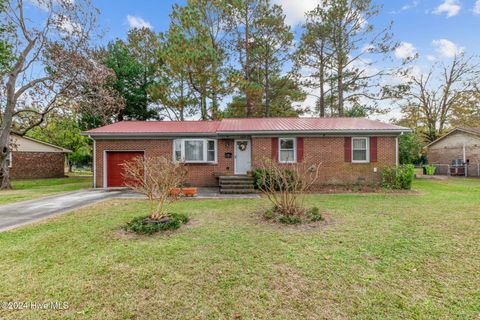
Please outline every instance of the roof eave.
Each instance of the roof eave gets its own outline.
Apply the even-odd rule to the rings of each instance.
[[[107,132],[103,133],[87,132],[82,132],[81,135],[90,137],[91,139],[97,138],[120,137],[135,137],[139,138],[144,137],[176,137],[180,136],[185,137],[195,137],[204,136],[206,137],[217,136],[217,133],[184,133],[180,132],[176,133],[164,133],[160,132],[140,133],[119,133]]]
[[[259,131],[219,131],[218,134],[221,135],[270,135],[295,134],[299,135],[306,134],[310,135],[347,134],[399,134],[411,132],[411,129],[406,128],[404,129],[392,129],[384,130],[386,129],[378,130],[365,129],[348,130],[281,130]]]
[[[163,133],[159,132],[143,133],[114,133],[110,132],[106,133],[83,132],[82,135],[91,137],[92,139],[99,138],[115,138],[120,137],[127,138],[132,137],[137,138],[148,137],[152,138],[153,137],[203,137],[227,136],[246,135],[334,135],[357,134],[364,134],[371,135],[378,134],[387,135],[391,134],[396,135],[413,131],[407,128],[402,128],[400,129],[382,129],[373,130],[369,129],[353,130],[281,130],[259,131],[219,131],[215,133],[187,133],[183,132],[173,133]]]
[[[480,134],[474,131],[469,130],[465,128],[455,128],[449,132],[441,137],[433,141],[425,146],[425,148],[428,148],[433,145],[447,137],[456,132],[459,131],[477,136],[480,136]]]

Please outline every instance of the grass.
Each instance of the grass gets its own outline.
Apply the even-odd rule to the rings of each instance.
[[[0,191],[0,205],[20,201],[29,200],[58,193],[73,191],[81,189],[90,188],[92,185],[92,175],[88,176],[84,175],[80,176],[75,176],[73,175],[66,178],[41,179],[17,180],[13,180],[12,183],[13,190],[6,190]]]
[[[112,200],[37,224],[0,234],[0,301],[69,302],[69,309],[60,311],[44,310],[0,311],[0,319],[328,319],[478,319],[480,315],[480,180],[450,179],[446,181],[416,180],[414,186],[416,193],[407,194],[345,195],[313,195],[308,198],[309,205],[315,205],[328,212],[334,223],[318,229],[283,227],[263,223],[257,213],[269,207],[264,199],[183,201],[175,205],[175,212],[188,214],[192,220],[189,225],[170,235],[132,238],[117,233],[124,223],[146,212],[147,204],[143,201]]]

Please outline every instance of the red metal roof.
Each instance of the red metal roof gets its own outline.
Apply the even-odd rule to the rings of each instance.
[[[262,131],[333,131],[338,130],[342,131],[349,130],[395,130],[406,129],[401,127],[373,120],[362,118],[253,118],[249,119],[226,119],[222,120],[218,130],[221,132],[230,132],[245,131],[249,132]]]
[[[298,132],[353,131],[409,131],[409,129],[402,127],[378,121],[361,118],[238,118],[214,121],[125,121],[109,125],[88,131],[87,134],[93,135],[100,134],[139,134],[143,133],[148,134],[158,133],[171,134],[209,134],[257,132]]]
[[[219,125],[220,125],[220,121],[124,121],[87,131],[87,133],[92,134],[122,133],[126,134],[131,133],[133,134],[138,133],[203,133],[216,133]]]

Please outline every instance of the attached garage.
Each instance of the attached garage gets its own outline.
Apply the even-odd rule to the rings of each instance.
[[[144,156],[144,151],[106,151],[106,177],[107,187],[125,187],[124,169],[122,164],[135,158]]]

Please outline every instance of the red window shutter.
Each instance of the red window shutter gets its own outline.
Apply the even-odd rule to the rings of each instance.
[[[350,137],[345,137],[344,140],[344,161],[347,162],[351,162],[352,160],[352,138]]]
[[[299,137],[296,142],[297,144],[297,162],[302,163],[304,159],[304,139],[303,137]]]
[[[378,141],[377,137],[370,137],[370,162],[377,162],[378,156],[377,157],[378,151]]]
[[[273,138],[271,139],[272,143],[272,151],[271,149],[272,155],[272,160],[275,162],[279,161],[278,160],[278,138]]]

